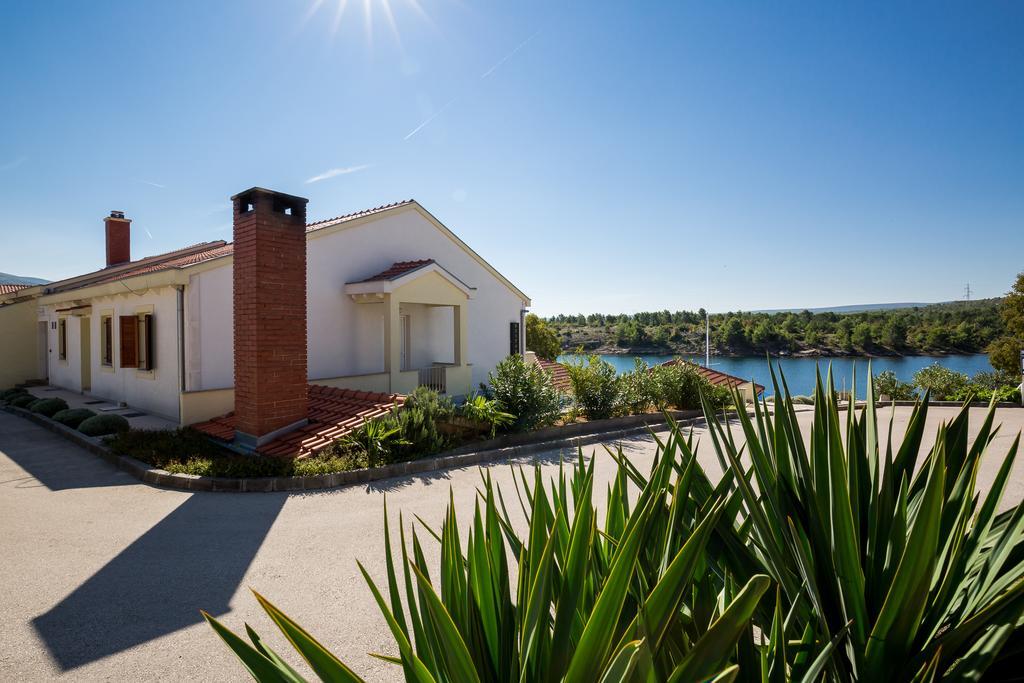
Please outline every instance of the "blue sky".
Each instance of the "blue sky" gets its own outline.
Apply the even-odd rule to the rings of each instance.
[[[314,220],[413,196],[529,294],[538,313],[708,308],[712,311],[958,299],[969,281],[976,297],[1002,294],[1024,261],[1024,3],[749,3],[471,2],[467,0],[352,0],[309,0],[196,2],[9,3],[0,32],[0,203],[0,271],[56,279],[103,265],[102,217],[114,208],[132,217],[135,257],[231,235],[227,196],[255,184],[307,196]]]

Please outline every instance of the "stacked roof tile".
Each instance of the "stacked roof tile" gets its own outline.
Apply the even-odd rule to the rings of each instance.
[[[367,278],[357,282],[370,282],[389,281],[397,279],[409,273],[434,263],[434,259],[424,259],[422,260],[404,261],[396,262],[383,271]]]
[[[300,458],[309,456],[356,429],[369,420],[386,415],[404,403],[405,397],[401,395],[336,388],[313,384],[309,386],[308,424],[262,446],[257,450],[261,455],[286,458]],[[235,418],[233,414],[228,415],[191,426],[216,439],[227,442],[233,441],[235,434]]]
[[[552,385],[558,390],[562,392],[570,392],[572,387],[571,381],[569,376],[568,369],[563,364],[541,358],[538,356],[534,359],[550,376]]]

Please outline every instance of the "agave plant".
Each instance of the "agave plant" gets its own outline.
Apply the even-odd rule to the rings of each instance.
[[[818,376],[810,433],[802,434],[784,378],[781,383],[772,371],[777,399],[774,414],[758,405],[752,419],[744,410],[737,411],[752,477],[728,477],[731,495],[727,506],[739,515],[725,515],[719,529],[723,560],[739,573],[763,572],[777,580],[782,608],[787,615],[783,637],[802,644],[828,642],[848,627],[849,633],[828,665],[830,678],[846,681],[976,680],[999,659],[1020,651],[1024,600],[1024,505],[998,513],[1018,448],[1020,434],[1003,458],[987,495],[976,490],[979,467],[991,444],[996,434],[994,405],[990,408],[973,443],[968,442],[968,407],[939,429],[933,448],[922,450],[928,406],[927,395],[914,408],[899,448],[894,450],[891,422],[885,439],[878,419],[870,377],[863,408],[848,407],[843,418],[830,373],[824,385]],[[741,453],[730,429],[707,408],[710,437],[722,462],[733,471],[742,472]],[[710,485],[706,480],[694,490],[706,492]]]
[[[525,534],[520,536],[500,490],[485,475],[464,549],[453,503],[439,532],[424,526],[441,548],[440,570],[433,578],[415,529],[408,544],[402,521],[396,561],[385,516],[387,586],[382,590],[359,565],[394,638],[397,653],[379,656],[399,666],[407,681],[520,681],[733,680],[739,671],[735,663],[743,641],[753,647],[751,618],[772,581],[760,573],[737,580],[719,573],[706,548],[725,511],[724,502],[711,498],[698,507],[689,494],[698,470],[695,458],[680,462],[680,451],[673,446],[659,454],[640,491],[629,490],[629,475],[623,467],[609,489],[602,530],[594,503],[594,460],[561,467],[557,477],[545,486],[538,466],[532,479],[522,469],[517,472],[516,494],[527,522]],[[208,615],[204,616],[258,681],[298,681],[300,677],[246,625],[249,643]],[[262,606],[319,678],[354,682],[359,677],[271,603],[257,595]],[[826,655],[809,667],[812,674],[823,669]],[[755,651],[753,667],[760,669]]]

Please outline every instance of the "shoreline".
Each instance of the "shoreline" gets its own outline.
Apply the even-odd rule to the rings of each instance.
[[[771,351],[742,353],[736,352],[712,352],[712,358],[761,358],[767,355],[773,358],[897,358],[943,358],[963,356],[988,356],[984,352],[958,352],[906,353],[884,352],[842,352],[830,350],[816,350],[812,351],[786,352],[775,352]],[[668,358],[679,357],[704,357],[704,351],[667,351],[663,349],[642,348],[628,349],[599,347],[595,349],[586,349],[579,353],[575,350],[563,349],[559,356],[574,355],[641,356],[656,356]]]

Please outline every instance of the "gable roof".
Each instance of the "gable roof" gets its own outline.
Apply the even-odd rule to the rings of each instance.
[[[162,271],[187,268],[208,261],[233,254],[233,244],[220,240],[193,245],[155,256],[151,256],[106,268],[45,285],[41,291],[45,294],[53,294],[75,290],[94,285],[105,284]],[[312,236],[321,231],[357,224],[362,219],[397,210],[414,209],[443,234],[449,238],[528,305],[530,299],[417,202],[413,198],[327,219],[311,222],[306,225],[307,236]]]
[[[396,262],[383,271],[367,278],[353,282],[352,284],[381,281],[391,281],[436,262],[432,259],[422,259],[424,260],[404,261]]]
[[[715,386],[722,386],[731,389],[744,385],[753,383],[755,392],[759,394],[763,392],[765,387],[759,384],[754,383],[750,380],[745,380],[730,374],[704,367],[687,360],[679,358],[675,358],[660,364],[664,366],[686,365],[693,368],[711,384]]]

